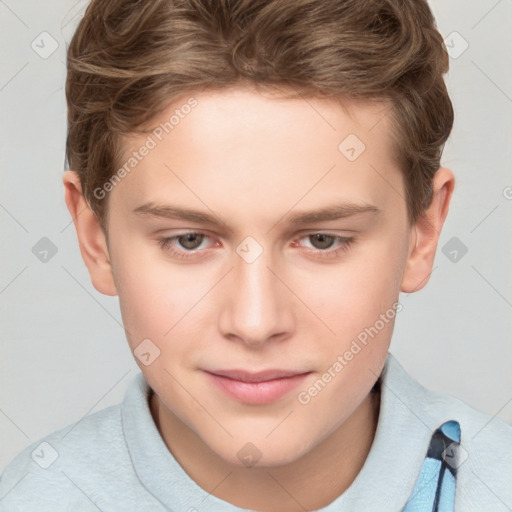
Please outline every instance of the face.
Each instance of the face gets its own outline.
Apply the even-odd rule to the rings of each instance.
[[[169,417],[201,438],[219,457],[241,466],[240,450],[252,443],[259,450],[259,466],[287,464],[310,451],[350,417],[369,392],[385,360],[393,328],[396,306],[414,230],[408,225],[403,180],[391,152],[390,128],[385,106],[351,104],[347,112],[336,103],[326,99],[281,99],[244,88],[185,96],[154,120],[155,131],[126,140],[126,160],[137,151],[136,164],[115,183],[109,196],[109,255],[128,340],[143,374]],[[258,384],[242,383],[209,373],[243,369],[250,374],[271,369],[300,376]]]

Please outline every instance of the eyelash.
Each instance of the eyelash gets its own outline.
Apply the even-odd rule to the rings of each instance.
[[[337,240],[340,244],[338,247],[334,249],[329,248],[324,250],[316,249],[309,249],[309,252],[312,252],[322,258],[334,258],[347,251],[351,246],[354,241],[354,237],[343,237],[341,236],[323,232],[312,232],[301,237],[299,240],[305,238],[316,235],[322,235],[334,237],[334,244]],[[199,235],[209,238],[207,234],[199,231],[187,231],[171,237],[158,238],[158,244],[162,249],[171,253],[171,255],[180,259],[185,259],[193,257],[201,249],[195,249],[191,251],[181,251],[174,249],[173,242],[179,238],[190,234]]]

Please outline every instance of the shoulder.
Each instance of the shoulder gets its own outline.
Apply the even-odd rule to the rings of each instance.
[[[94,468],[105,467],[105,457],[122,453],[120,431],[120,406],[116,405],[97,412],[46,436],[32,443],[18,454],[6,467],[0,478],[0,510],[24,510],[26,505],[39,506],[38,510],[58,510],[62,503],[73,503],[79,510],[86,510],[92,505],[80,491],[79,485],[74,480],[74,475],[86,476]]]
[[[428,404],[444,411],[446,416],[450,412],[459,423],[461,428],[460,457],[457,463],[457,503],[460,510],[469,511],[477,511],[489,509],[490,504],[494,512],[512,510],[512,426],[499,418],[482,412],[475,409],[464,402],[452,396],[428,391],[427,396]]]
[[[456,420],[461,426],[461,443],[471,447],[485,446],[501,441],[510,443],[512,439],[512,426],[497,417],[477,410],[462,400],[451,395],[430,390],[424,387],[406,371],[392,354],[388,354],[385,369],[382,375],[384,384],[393,395],[398,396],[400,402],[431,428],[435,427],[437,423],[452,420]]]
[[[459,423],[461,432],[460,457],[457,463],[457,510],[471,511],[488,510],[492,504],[492,511],[512,510],[512,426],[499,418],[479,411],[454,396],[429,390],[422,386],[406,372],[391,353],[385,370],[390,373],[388,381],[405,405],[432,431],[447,421],[453,420]]]
[[[113,503],[137,503],[143,493],[132,465],[124,434],[122,410],[133,403],[126,405],[126,397],[139,393],[143,386],[141,376],[137,375],[132,381],[123,403],[107,408],[87,416],[31,444],[18,454],[6,467],[0,478],[0,512],[37,510],[43,512],[65,510],[95,511]]]

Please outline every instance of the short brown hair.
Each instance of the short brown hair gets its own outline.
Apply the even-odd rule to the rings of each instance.
[[[97,198],[93,192],[111,178],[120,164],[123,136],[137,132],[175,98],[189,92],[232,87],[245,83],[268,88],[284,86],[305,97],[328,97],[342,100],[389,101],[395,146],[393,150],[404,176],[409,221],[414,223],[430,202],[432,178],[439,167],[442,151],[453,126],[453,109],[443,78],[449,67],[448,55],[427,0],[91,0],[68,48],[66,94],[68,107],[67,166],[79,173],[85,196],[106,230],[107,201]]]

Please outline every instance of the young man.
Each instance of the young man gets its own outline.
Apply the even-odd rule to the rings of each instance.
[[[401,309],[400,292],[412,293],[426,285],[454,187],[454,174],[440,165],[441,151],[452,127],[453,111],[442,77],[447,69],[447,54],[425,1],[295,0],[169,0],[141,1],[92,1],[69,47],[67,90],[69,121],[67,152],[70,169],[64,176],[66,202],[74,221],[83,258],[98,292],[119,297],[127,339],[142,373],[133,381],[122,404],[100,411],[31,445],[10,463],[0,481],[0,510],[207,511],[494,511],[512,510],[512,428],[450,397],[427,391],[414,381],[388,352],[396,315]]]

